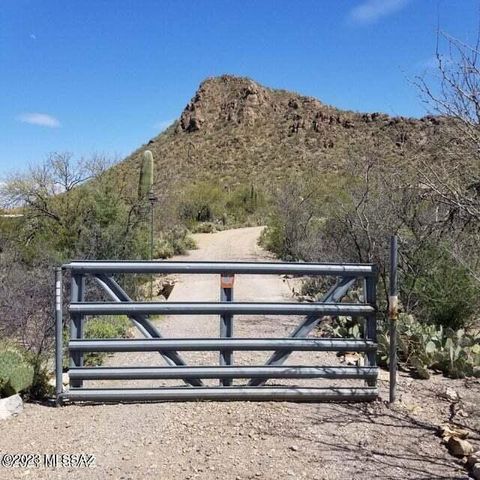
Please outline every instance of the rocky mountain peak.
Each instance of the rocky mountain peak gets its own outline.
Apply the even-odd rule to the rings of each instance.
[[[181,116],[178,131],[191,132],[202,130],[208,130],[220,124],[228,123],[252,125],[257,117],[265,113],[270,107],[271,100],[269,91],[252,80],[244,77],[238,77],[227,75],[209,78],[202,82],[195,95],[185,108]]]
[[[377,113],[363,115],[353,112],[343,111],[327,105],[312,97],[304,96],[292,92],[267,88],[248,78],[228,75],[209,78],[202,82],[193,98],[187,105],[182,113],[175,133],[190,133],[199,131],[210,132],[226,126],[252,127],[272,123],[280,128],[287,133],[297,133],[303,131],[312,131],[318,133],[325,129],[336,125],[342,128],[350,129],[355,127],[358,122],[388,122],[392,120],[388,115]]]

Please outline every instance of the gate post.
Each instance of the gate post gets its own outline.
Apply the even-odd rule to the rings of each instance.
[[[62,268],[58,266],[55,270],[55,387],[56,401],[57,405],[61,405],[61,398],[63,391],[63,293]]]
[[[397,331],[398,309],[398,279],[397,275],[398,257],[398,239],[396,235],[391,237],[390,248],[390,277],[389,308],[388,315],[390,323],[389,327],[390,343],[390,350],[389,355],[390,359],[389,366],[389,402],[394,404],[396,397],[397,365]]]
[[[221,285],[220,298],[221,302],[233,302],[233,296],[234,274],[221,274]],[[233,335],[233,315],[229,314],[222,314],[220,320],[220,338],[231,338]],[[232,359],[233,355],[232,350],[221,350],[219,359],[220,365],[232,365],[233,363]],[[232,385],[232,379],[228,379],[220,379],[219,385],[228,386]]]
[[[84,275],[76,273],[72,273],[71,286],[71,303],[83,302],[85,297],[85,279]],[[83,339],[84,335],[84,319],[82,314],[70,314],[70,339]],[[70,367],[83,367],[83,352],[74,352],[70,354]],[[84,385],[82,380],[72,380],[69,385],[74,388],[76,387],[80,388]]]
[[[366,322],[364,334],[365,339],[376,343],[377,341],[376,304],[376,275],[365,277],[364,292],[365,302],[375,308],[375,313],[366,316]],[[377,351],[368,351],[365,356],[365,365],[371,367],[376,367],[376,359]],[[376,380],[367,380],[366,382],[368,386],[373,387],[376,385]]]

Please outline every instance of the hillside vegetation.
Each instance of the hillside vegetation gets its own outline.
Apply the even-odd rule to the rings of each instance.
[[[444,138],[448,123],[445,118],[432,116],[416,119],[390,116],[380,113],[358,113],[340,110],[322,103],[317,99],[286,91],[267,88],[250,79],[225,75],[205,80],[178,119],[165,131],[137,150],[122,163],[120,168],[139,167],[141,154],[147,148],[153,152],[157,167],[155,180],[158,185],[171,182],[180,183],[213,180],[225,185],[248,183],[273,185],[279,181],[303,172],[309,174],[343,171],[347,159],[368,152],[376,152],[387,162],[409,158],[413,152],[431,154],[435,152],[436,144]]]

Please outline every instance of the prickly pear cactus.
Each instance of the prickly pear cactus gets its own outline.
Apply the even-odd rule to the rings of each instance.
[[[139,199],[145,199],[152,188],[153,184],[153,155],[150,150],[146,150],[143,155],[143,160],[140,175],[138,193]]]
[[[0,344],[0,397],[6,397],[25,390],[32,385],[34,374],[33,367],[26,362],[22,354],[13,346]]]
[[[16,365],[23,363],[23,358],[19,351],[18,351],[13,347],[9,345],[0,345],[0,382],[3,384],[7,383],[8,380],[12,371]]]
[[[13,370],[11,375],[8,381],[2,390],[6,396],[9,396],[23,391],[27,389],[32,385],[34,374],[33,367],[25,363],[16,366]]]

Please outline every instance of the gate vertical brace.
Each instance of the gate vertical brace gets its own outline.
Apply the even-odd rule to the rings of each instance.
[[[388,315],[390,324],[389,326],[390,346],[389,359],[390,357],[389,368],[389,402],[394,404],[396,397],[397,365],[397,331],[398,309],[398,276],[397,272],[398,260],[398,239],[396,235],[391,237],[390,248],[390,254],[389,303],[388,307],[389,307]]]
[[[365,296],[365,302],[375,308],[375,313],[366,315],[366,322],[364,334],[365,339],[377,343],[377,330],[376,307],[377,309],[376,300],[376,284],[377,276],[372,276],[366,277],[364,282]],[[366,353],[365,358],[365,365],[371,367],[375,367],[377,363],[377,351],[371,351]],[[366,380],[366,384],[371,387],[376,386],[376,379],[372,380]]]
[[[55,388],[56,404],[61,406],[61,398],[63,391],[63,290],[62,268],[58,267],[55,270]]]
[[[83,274],[73,273],[71,281],[71,302],[83,302],[85,297],[85,278]],[[70,314],[70,339],[83,339],[84,335],[84,319],[82,314]],[[83,367],[83,352],[72,352],[70,355],[70,367]],[[70,386],[74,388],[80,388],[84,385],[82,380],[74,380],[70,382]]]
[[[221,281],[220,302],[233,302],[233,295],[234,275],[228,274],[221,274]],[[225,314],[220,316],[220,338],[231,338],[233,335],[233,315],[229,314]],[[219,358],[220,365],[233,365],[233,350],[221,350]],[[220,380],[220,385],[227,386],[232,386],[232,379],[225,378]]]

